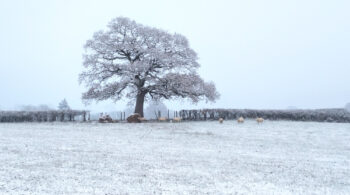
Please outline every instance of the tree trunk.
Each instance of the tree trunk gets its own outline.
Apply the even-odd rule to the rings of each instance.
[[[142,92],[140,92],[137,96],[136,100],[136,104],[134,113],[137,113],[141,115],[141,117],[144,117],[143,109],[144,103],[144,99],[146,94]]]

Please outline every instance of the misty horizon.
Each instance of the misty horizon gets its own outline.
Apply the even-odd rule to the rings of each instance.
[[[136,9],[129,9],[136,1],[125,2],[105,1],[30,1],[10,1],[0,7],[0,39],[1,43],[0,48],[1,55],[0,62],[0,81],[2,88],[0,99],[0,110],[16,110],[25,105],[47,105],[52,108],[57,108],[59,102],[65,97],[72,109],[85,109],[97,112],[125,110],[127,106],[127,99],[115,103],[108,101],[85,106],[80,98],[86,88],[78,83],[78,75],[83,71],[82,58],[85,42],[92,37],[94,32],[105,29],[107,24],[114,18],[124,16],[144,25],[158,28],[172,33],[176,32],[188,38],[191,47],[198,54],[200,66],[199,73],[205,80],[214,82],[221,97],[214,103],[201,102],[194,105],[185,100],[163,101],[169,109],[176,110],[191,108],[231,108],[254,109],[279,109],[296,108],[300,109],[343,108],[350,100],[349,76],[350,46],[350,23],[349,2],[345,1],[326,2],[310,1],[281,2],[277,1],[251,2],[211,1],[194,1],[190,2],[182,1],[167,3],[159,1],[138,2]]]

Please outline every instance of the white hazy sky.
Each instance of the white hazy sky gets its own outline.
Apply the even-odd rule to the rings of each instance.
[[[112,103],[108,101],[84,107],[81,101],[81,94],[85,88],[78,83],[78,75],[82,70],[82,56],[84,43],[96,31],[103,29],[112,18],[120,16],[128,17],[140,23],[185,35],[189,39],[191,46],[199,55],[201,67],[199,71],[204,79],[214,81],[222,97],[214,104],[200,103],[194,106],[185,102],[168,102],[168,107],[175,109],[194,107],[249,108],[284,108],[291,106],[308,108],[343,107],[350,99],[350,0],[293,0],[289,1],[273,0],[240,0],[215,0],[211,1],[199,0],[168,0],[127,1],[87,0],[49,0],[22,0],[0,0],[0,109],[14,109],[20,105],[30,104],[34,105],[47,104],[56,108],[59,101],[65,97],[73,108],[86,108],[96,111],[122,110],[126,102]]]

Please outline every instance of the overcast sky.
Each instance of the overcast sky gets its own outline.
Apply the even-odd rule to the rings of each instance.
[[[215,82],[221,97],[215,104],[200,103],[194,106],[185,102],[168,102],[168,107],[175,109],[194,107],[247,108],[286,108],[290,106],[301,108],[314,108],[343,107],[350,99],[350,1],[346,0],[295,0],[291,1],[271,0],[243,0],[239,1],[229,0],[198,1],[180,0],[168,1],[164,0],[114,1],[97,0],[93,1],[83,0],[36,1],[0,0],[0,109],[14,109],[21,105],[47,104],[55,108],[64,97],[73,108],[85,108],[97,111],[122,110],[126,102],[112,103],[108,101],[84,107],[80,97],[85,87],[78,84],[78,75],[82,70],[82,60],[83,46],[86,40],[91,38],[93,33],[104,28],[112,18],[120,16],[128,17],[140,23],[185,35],[189,40],[191,46],[199,55],[201,67],[198,71],[205,80]]]

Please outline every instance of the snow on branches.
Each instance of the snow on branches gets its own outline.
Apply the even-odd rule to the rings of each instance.
[[[99,101],[109,99],[116,101],[120,100],[124,96],[131,99],[136,98],[136,105],[142,101],[141,106],[143,110],[143,102],[146,96],[156,99],[165,98],[165,99],[178,98],[187,98],[195,102],[203,99],[213,101],[219,97],[214,84],[204,82],[196,72],[199,67],[197,53],[189,47],[188,39],[180,34],[171,34],[159,29],[146,26],[139,24],[132,20],[123,17],[119,17],[112,20],[108,25],[106,30],[96,32],[91,39],[86,42],[83,58],[84,71],[80,75],[80,82],[85,84],[88,89],[83,95],[83,100],[89,101],[94,100]],[[134,109],[141,112],[140,109]]]

